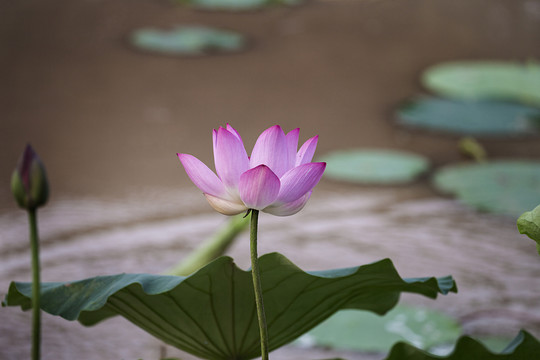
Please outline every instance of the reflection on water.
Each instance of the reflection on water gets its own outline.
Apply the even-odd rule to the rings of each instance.
[[[507,335],[511,337],[522,327],[540,334],[538,295],[540,263],[533,242],[518,234],[513,219],[476,213],[451,200],[430,196],[418,196],[406,188],[381,189],[340,188],[325,183],[303,211],[295,216],[282,218],[263,214],[260,220],[260,253],[279,251],[306,270],[353,266],[388,257],[392,259],[401,275],[408,277],[453,275],[457,280],[459,292],[432,301],[409,295],[403,301],[442,310],[458,319],[474,319],[463,324],[466,332]],[[183,191],[151,193],[123,202],[108,202],[94,199],[58,200],[41,212],[42,237],[42,264],[44,281],[66,280],[119,272],[161,272],[174,264],[222,224],[228,218],[210,211],[203,198],[191,189]],[[47,358],[68,359],[75,349],[84,349],[85,359],[157,357],[159,346],[157,342],[122,319],[116,319],[88,328],[46,315],[44,321],[44,350]],[[11,279],[28,280],[30,276],[24,212],[0,216],[2,239],[0,246],[0,292],[4,294]],[[3,309],[3,320],[0,324],[0,359],[22,359],[28,350],[29,315],[14,308]],[[228,252],[242,268],[249,267],[249,251],[247,234],[243,234]],[[279,357],[284,359],[307,356],[304,349],[281,349]],[[519,315],[525,312],[529,314],[528,320]],[[360,355],[345,354],[352,360]],[[110,343],[111,335],[115,340],[116,347]],[[175,349],[167,349],[169,355],[175,353]],[[314,356],[331,356],[325,352]]]

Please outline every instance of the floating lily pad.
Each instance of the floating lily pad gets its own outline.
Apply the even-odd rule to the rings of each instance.
[[[495,161],[486,163],[450,165],[437,171],[434,177],[434,184],[437,189],[445,193],[453,194],[465,203],[482,211],[506,214],[518,217],[525,209],[533,208],[540,203],[540,162],[530,161]]]
[[[367,184],[400,184],[410,182],[417,178],[421,174],[429,169],[429,160],[423,156],[401,151],[394,150],[354,149],[356,150],[338,151],[330,153],[321,158],[320,161],[325,161],[327,165],[325,172],[325,176],[338,180]]]
[[[525,64],[506,62],[486,62],[465,62],[452,62],[439,64],[428,69],[423,73],[422,80],[425,86],[435,92],[445,96],[467,99],[504,99],[515,100],[525,103],[540,105],[540,64],[532,62]]]
[[[179,3],[183,3],[188,4],[202,10],[221,11],[245,11],[257,9],[273,4],[292,5],[297,5],[303,2],[303,0],[175,0]]]
[[[225,11],[242,11],[255,9],[260,8],[268,4],[270,2],[267,0],[191,0],[187,1],[181,1],[186,2],[195,7],[208,10]]]
[[[107,318],[119,314],[163,341],[199,357],[210,359],[250,359],[260,356],[260,344],[251,273],[237,268],[230,257],[220,257],[188,277],[141,274],[125,274],[97,277],[80,281],[70,282],[42,283],[41,307],[44,311],[71,320],[77,320],[86,325],[92,325]],[[293,340],[330,316],[337,311],[345,308],[366,310],[382,315],[396,305],[402,292],[414,293],[434,298],[440,293],[456,292],[457,288],[451,277],[402,279],[389,259],[358,267],[324,271],[304,272],[280,254],[272,253],[260,257],[260,266],[269,336],[269,350],[275,349]],[[31,283],[12,282],[3,305],[19,306],[23,309],[31,309]]]
[[[493,352],[498,353],[502,352],[503,350],[507,348],[509,344],[514,340],[510,337],[496,336],[483,336],[481,337],[475,337],[476,340],[482,344],[488,349]]]
[[[210,28],[201,26],[179,26],[169,30],[165,30],[152,28],[144,28],[136,30],[131,34],[130,39],[131,44],[137,48],[146,51],[168,55],[201,55],[211,53],[225,53],[238,51],[244,48],[246,41],[244,36],[235,32]]]
[[[499,137],[525,135],[540,135],[540,108],[533,107],[517,103],[490,101],[475,101],[434,98],[430,97],[416,99],[408,102],[397,110],[398,123],[407,126],[430,130],[463,135]]]
[[[518,335],[505,349],[500,352],[495,353],[486,348],[481,342],[468,336],[461,337],[456,344],[455,348],[449,356],[440,356],[428,353],[409,344],[401,342],[393,346],[386,360],[527,360],[536,359],[540,351],[540,344],[538,340],[525,331],[521,331]]]
[[[297,343],[347,350],[355,350],[367,352],[386,352],[395,342],[404,341],[422,349],[428,349],[436,345],[454,343],[461,333],[460,327],[455,320],[439,312],[432,310],[398,306],[383,317],[379,317],[369,313],[350,310],[343,310],[337,313],[298,339]]]
[[[268,4],[270,2],[267,0],[189,0],[188,3],[198,8],[206,9],[210,10],[233,11],[237,11],[250,10],[262,7]]]

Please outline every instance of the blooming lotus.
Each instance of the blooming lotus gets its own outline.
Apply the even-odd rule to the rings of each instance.
[[[322,176],[327,163],[311,162],[317,145],[318,136],[310,138],[298,149],[299,128],[295,129],[285,134],[279,125],[273,126],[264,131],[257,140],[250,157],[248,156],[239,133],[228,124],[213,131],[213,149],[216,174],[195,157],[188,154],[177,154],[192,182],[203,192],[210,205],[217,211],[226,215],[235,215],[253,209],[280,216],[292,215],[301,210],[310,198],[312,190]]]

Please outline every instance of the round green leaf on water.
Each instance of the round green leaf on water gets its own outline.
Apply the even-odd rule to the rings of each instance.
[[[437,171],[434,177],[434,186],[442,192],[452,194],[466,204],[482,211],[518,216],[523,213],[523,209],[530,209],[540,204],[540,162],[522,160],[524,161],[496,161],[485,163],[463,164],[446,166]]]
[[[461,62],[451,62],[439,64],[429,68],[422,74],[422,82],[429,89],[441,95],[466,99],[507,99],[540,106],[540,64],[531,62],[526,64],[507,62],[485,61],[465,61]]]
[[[190,0],[188,3],[196,7],[211,10],[233,11],[237,11],[248,10],[259,8],[268,4],[270,2],[267,0]]]
[[[298,340],[297,344],[307,344],[346,350],[355,350],[367,352],[386,352],[395,342],[404,341],[422,349],[428,349],[436,345],[452,343],[461,335],[461,328],[455,320],[439,312],[432,310],[402,306],[398,306],[382,317],[377,316],[369,313],[352,310],[343,310],[335,314],[303,336]]]
[[[325,172],[325,176],[338,180],[367,184],[398,184],[410,182],[429,169],[429,161],[425,157],[407,152],[394,150],[357,149],[353,150],[337,151],[328,154],[318,160],[328,163]]]
[[[461,135],[500,137],[524,135],[538,135],[540,131],[540,109],[522,104],[496,101],[473,101],[427,97],[413,100],[408,102],[399,108],[397,113],[398,123],[406,126]]]
[[[244,47],[246,41],[243,35],[230,31],[221,30],[200,26],[179,26],[169,30],[165,30],[152,28],[144,28],[136,30],[130,35],[130,43],[137,48],[146,51],[168,55],[201,55],[215,52],[218,53],[239,51]]]
[[[300,4],[303,0],[177,0],[178,2],[187,3],[199,9],[217,11],[246,11],[256,9],[273,4],[296,5]]]

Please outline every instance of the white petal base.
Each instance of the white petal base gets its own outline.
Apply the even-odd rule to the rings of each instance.
[[[208,194],[204,194],[208,202],[212,207],[214,209],[220,213],[226,215],[235,215],[239,214],[248,210],[248,208],[242,203],[238,203],[227,200],[213,196]]]

